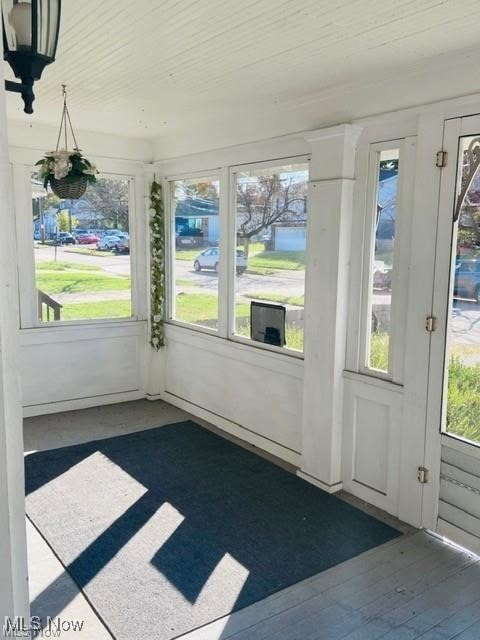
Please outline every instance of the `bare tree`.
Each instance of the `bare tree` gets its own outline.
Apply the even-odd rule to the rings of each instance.
[[[89,187],[82,199],[91,205],[92,211],[90,223],[105,225],[111,228],[120,228],[128,232],[129,226],[128,203],[129,186],[127,180],[119,180],[99,179],[96,184]]]
[[[237,236],[243,243],[247,257],[250,242],[252,238],[271,225],[276,222],[301,220],[305,220],[307,185],[306,181],[300,181],[292,177],[282,178],[277,174],[270,176],[263,176],[253,179],[240,179],[237,184]]]

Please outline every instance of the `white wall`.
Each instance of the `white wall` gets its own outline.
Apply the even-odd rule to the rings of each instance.
[[[163,398],[210,421],[233,434],[277,455],[294,464],[299,464],[301,449],[301,425],[303,386],[303,360],[287,357],[245,345],[231,343],[216,337],[170,325],[167,329],[167,347],[165,354],[164,388],[161,393]]]
[[[88,131],[75,129],[76,137],[82,151],[88,157],[93,156],[132,161],[151,162],[153,155],[153,144],[149,139],[126,137],[122,135],[111,135]],[[8,127],[9,143],[11,147],[16,147],[27,150],[32,149],[37,151],[36,157],[41,158],[43,153],[54,150],[58,134],[58,128],[39,123],[34,115],[25,117],[20,120],[8,120]]]
[[[64,410],[137,399],[145,396],[146,361],[147,338],[146,333],[146,322],[128,322],[94,323],[63,327],[20,330],[20,364],[24,415],[29,416]]]
[[[5,98],[3,88],[0,92],[0,220],[2,232],[0,236],[0,542],[0,627],[2,627],[6,616],[28,616],[28,594],[25,519],[22,421],[19,382],[17,319],[18,307],[14,246],[11,240],[14,234],[13,201],[7,152],[8,146],[5,113]],[[0,86],[3,86],[3,73],[0,69]]]

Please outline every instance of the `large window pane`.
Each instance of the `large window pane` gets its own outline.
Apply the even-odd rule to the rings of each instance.
[[[60,199],[50,191],[46,192],[41,181],[34,173],[32,179],[33,239],[37,294],[38,319],[41,323],[62,320],[90,320],[132,316],[131,295],[131,276],[129,222],[129,202],[130,178],[100,178],[95,185],[90,185],[82,198],[77,200]]]
[[[480,172],[477,170],[466,195],[458,220],[453,229],[453,257],[452,263],[453,296],[450,300],[446,360],[448,381],[446,403],[446,429],[448,433],[480,444]],[[459,162],[461,174],[458,189],[464,184],[469,168],[469,162],[467,150],[472,138],[461,138]]]
[[[171,191],[173,207],[173,216],[175,241],[172,250],[175,281],[175,298],[171,315],[174,320],[200,326],[214,330],[218,329],[218,273],[220,260],[219,249],[219,193],[220,189],[218,177],[203,178],[175,181],[171,183]]]
[[[236,274],[235,299],[235,331],[238,336],[251,337],[250,311],[252,301],[268,303],[264,331],[261,341],[299,351],[303,351],[305,267],[307,212],[308,163],[273,166],[263,169],[246,169],[236,173],[236,246],[235,254]],[[286,308],[284,326],[277,326],[277,320],[283,318],[282,307]],[[279,312],[275,317],[275,305],[280,307]],[[259,339],[255,330],[255,338]]]
[[[390,344],[392,332],[391,321],[392,293],[392,284],[394,268],[395,229],[396,225],[399,169],[399,148],[388,150],[383,150],[377,154],[376,177],[376,190],[374,207],[373,256],[371,267],[369,322],[370,325],[367,364],[370,369],[388,373],[390,368]]]

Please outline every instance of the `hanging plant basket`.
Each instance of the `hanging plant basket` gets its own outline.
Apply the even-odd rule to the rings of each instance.
[[[39,168],[39,175],[43,179],[45,190],[50,186],[54,194],[63,199],[78,199],[83,196],[88,185],[96,182],[97,168],[83,156],[77,144],[67,105],[66,85],[62,85],[64,99],[62,117],[55,151],[47,153],[44,158],[36,163]],[[70,130],[74,145],[73,151],[68,151],[68,128]],[[63,133],[64,149],[59,148]]]
[[[56,180],[54,177],[50,177],[49,183],[53,193],[62,199],[80,199],[84,194],[88,185],[88,179],[84,176],[70,176]]]

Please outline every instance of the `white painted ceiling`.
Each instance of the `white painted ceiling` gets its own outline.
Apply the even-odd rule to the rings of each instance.
[[[36,85],[35,115],[23,115],[19,96],[9,94],[7,108],[10,119],[57,124],[61,109],[61,83],[68,84],[71,116],[79,129],[164,140],[171,151],[188,149],[185,139],[202,138],[204,148],[209,138],[214,146],[265,132],[269,135],[333,120],[367,114],[355,111],[355,92],[374,86],[379,100],[367,108],[378,112],[388,107],[389,92],[408,93],[410,85],[401,79],[417,77],[418,96],[409,96],[411,104],[442,94],[441,72],[449,68],[452,85],[451,92],[480,90],[480,73],[466,78],[461,86],[457,86],[466,60],[480,70],[480,0],[81,0],[63,0],[61,32],[56,62],[45,69],[43,77]],[[335,109],[330,103],[332,95],[338,96]],[[308,111],[310,115],[303,120],[298,115]]]

